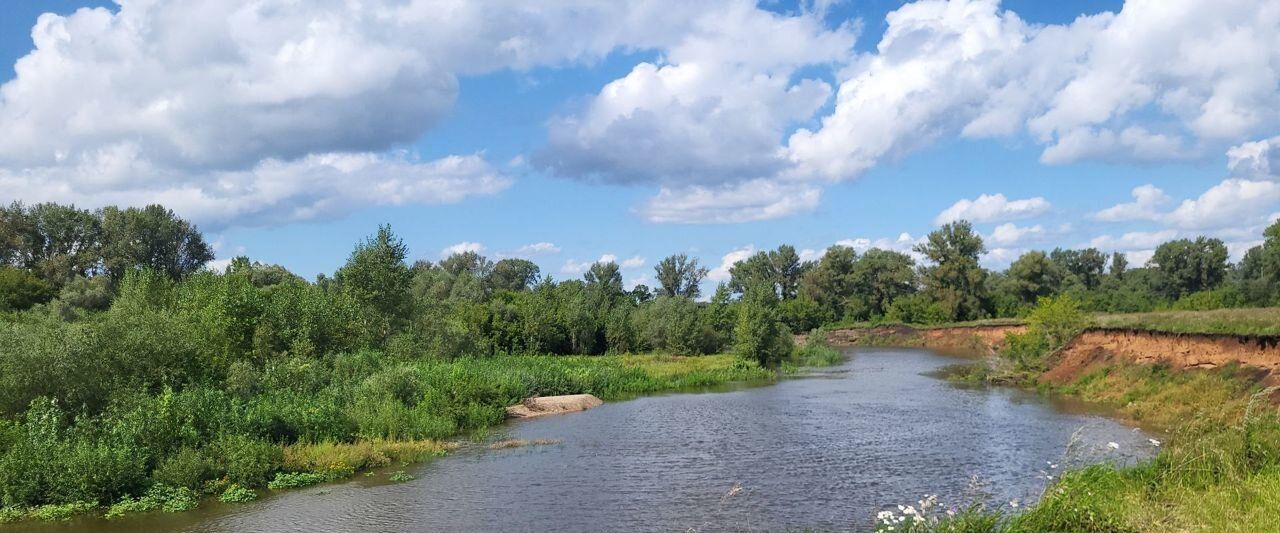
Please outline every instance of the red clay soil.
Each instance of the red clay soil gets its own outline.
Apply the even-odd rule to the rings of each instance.
[[[1050,358],[1051,369],[1040,376],[1042,380],[1056,384],[1066,384],[1076,380],[1099,366],[1124,363],[1131,364],[1166,364],[1175,369],[1211,369],[1234,363],[1258,369],[1267,373],[1266,382],[1273,383],[1280,381],[1280,336],[1247,336],[1216,334],[1177,334],[1125,329],[1109,329],[1095,328],[1084,331]]]

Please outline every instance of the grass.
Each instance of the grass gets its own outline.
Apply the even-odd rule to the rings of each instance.
[[[1096,369],[1068,385],[1049,390],[1116,407],[1119,415],[1164,431],[1159,456],[1136,466],[1123,468],[1102,464],[1068,472],[1047,489],[1040,502],[1020,513],[992,509],[900,531],[1070,531],[1093,532],[1158,531],[1280,531],[1280,416],[1270,398],[1276,390],[1263,388],[1258,372],[1234,365],[1218,369],[1175,372],[1164,366],[1117,365]]]
[[[1280,335],[1280,307],[1266,308],[1224,309],[1205,311],[1168,311],[1144,313],[1096,315],[1095,320],[1097,325],[1106,328],[1121,328],[1176,333],[1256,335]]]

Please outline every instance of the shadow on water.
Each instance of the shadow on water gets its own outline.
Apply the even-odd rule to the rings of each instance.
[[[1034,500],[1045,485],[1045,474],[1076,464],[1097,461],[1133,462],[1151,454],[1146,434],[1107,418],[1104,413],[1016,389],[959,387],[936,376],[957,359],[917,349],[858,349],[838,368],[805,371],[803,379],[786,379],[768,387],[750,383],[612,402],[586,412],[511,423],[445,457],[410,469],[416,480],[388,484],[385,472],[343,483],[274,494],[249,504],[230,505],[207,502],[191,513],[146,515],[117,521],[85,520],[63,524],[23,524],[30,531],[498,531],[869,530],[876,511],[936,493],[944,503],[963,504],[975,496],[994,503]],[[556,444],[490,449],[487,444],[500,439],[555,439]],[[1062,456],[1070,442],[1074,457]],[[985,490],[973,493],[975,478]]]

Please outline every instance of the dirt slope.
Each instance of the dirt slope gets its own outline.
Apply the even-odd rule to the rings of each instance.
[[[1267,372],[1269,382],[1280,381],[1280,337],[1165,333],[1127,329],[1112,329],[1094,328],[1083,332],[1050,358],[1051,369],[1040,377],[1057,385],[1071,382],[1098,366],[1117,363],[1144,364],[1165,363],[1176,369],[1212,369],[1235,362]]]

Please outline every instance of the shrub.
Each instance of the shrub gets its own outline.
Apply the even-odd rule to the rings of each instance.
[[[402,470],[393,473],[389,476],[389,480],[393,482],[405,482],[414,480],[416,476],[409,474]]]
[[[30,510],[26,517],[33,519],[50,521],[55,520],[67,520],[76,515],[92,511],[99,507],[95,502],[82,501],[60,504],[49,504],[36,507]]]
[[[834,366],[843,360],[842,353],[831,346],[827,341],[826,334],[821,330],[814,330],[807,336],[805,344],[797,349],[793,355],[795,363],[804,366]]]
[[[268,488],[272,490],[278,490],[298,488],[320,483],[327,481],[326,476],[320,473],[306,472],[300,472],[288,473],[282,472],[276,474],[275,478],[268,484]]]
[[[210,460],[199,451],[191,448],[182,448],[179,452],[162,460],[152,474],[152,479],[158,483],[174,487],[180,487],[192,489],[199,489],[207,480],[217,477],[218,473]]]
[[[243,503],[255,500],[258,494],[252,489],[236,484],[232,484],[225,489],[218,497],[219,501],[225,503]]]
[[[264,441],[239,435],[223,436],[216,444],[217,449],[229,479],[234,483],[250,487],[265,486],[275,472],[279,470],[283,459],[283,453],[280,447]]]
[[[190,510],[198,506],[198,496],[195,491],[185,487],[174,487],[158,483],[152,486],[141,498],[125,498],[110,507],[104,517],[110,519],[115,518],[131,513],[148,512],[158,510],[166,512],[180,512]]]

